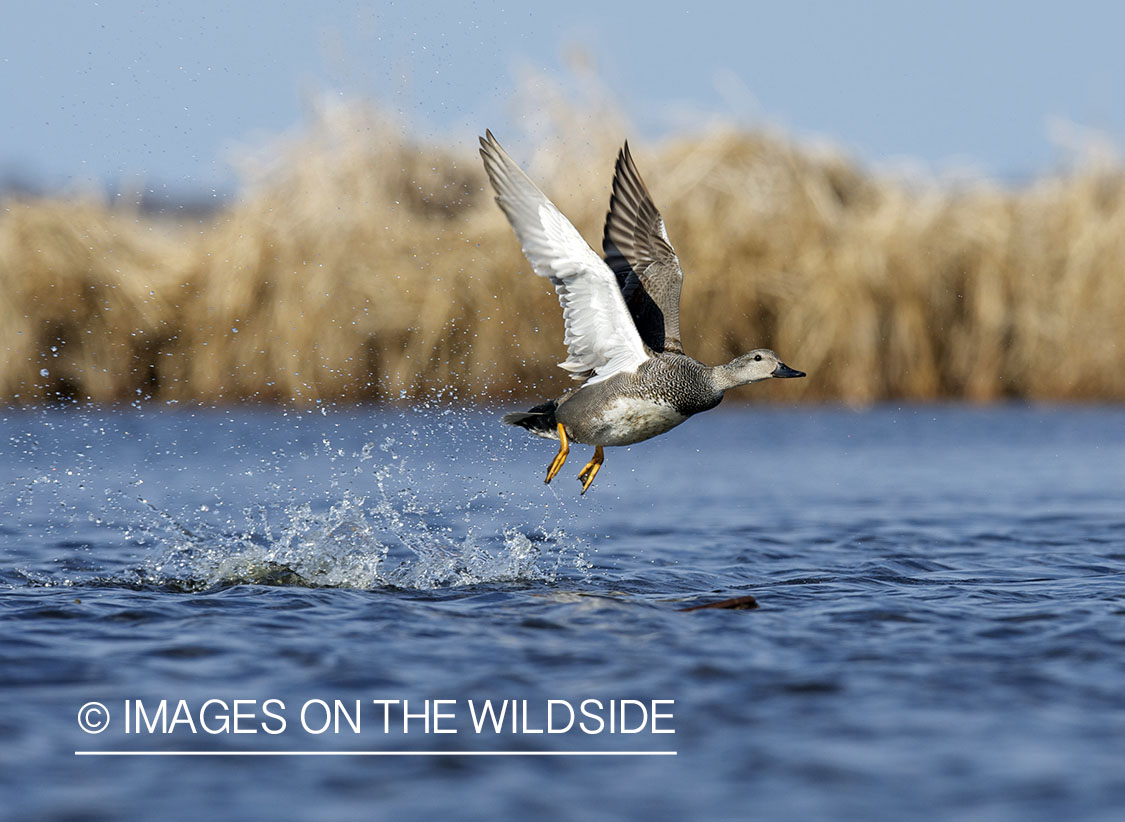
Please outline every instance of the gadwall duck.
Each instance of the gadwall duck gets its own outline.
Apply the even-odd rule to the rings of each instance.
[[[552,281],[563,309],[568,358],[559,365],[583,384],[526,412],[504,415],[503,421],[561,443],[545,477],[548,484],[565,463],[571,441],[595,446],[595,454],[578,475],[584,495],[604,462],[604,446],[629,446],[666,432],[693,415],[716,407],[730,388],[773,378],[794,378],[806,375],[785,365],[771,349],[756,349],[720,366],[707,366],[684,354],[680,338],[679,303],[683,274],[663,221],[635,166],[627,142],[618,154],[611,198],[603,235],[604,260],[503,149],[488,130],[479,149],[498,204],[510,222],[535,273]]]

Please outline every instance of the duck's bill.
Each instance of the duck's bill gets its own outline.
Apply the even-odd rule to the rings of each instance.
[[[772,373],[772,376],[776,378],[801,378],[806,376],[806,373],[789,367],[783,363],[779,363]]]

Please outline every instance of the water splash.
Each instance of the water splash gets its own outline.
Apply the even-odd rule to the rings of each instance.
[[[232,535],[187,535],[173,543],[164,555],[144,570],[147,583],[196,590],[239,584],[295,585],[317,587],[429,589],[495,583],[553,582],[568,566],[583,573],[590,567],[584,557],[585,545],[560,529],[527,533],[506,527],[498,535],[486,536],[471,531],[457,539],[424,523],[408,524],[401,510],[347,494],[324,513],[315,513],[307,502],[280,511],[283,521],[277,525],[264,510],[258,512],[260,528]]]
[[[587,545],[558,525],[526,523],[526,511],[504,494],[468,493],[454,483],[435,481],[436,466],[430,461],[415,469],[402,452],[403,443],[388,436],[379,447],[370,442],[357,453],[349,453],[324,438],[319,449],[341,471],[320,503],[284,501],[243,510],[238,517],[218,525],[206,519],[187,525],[154,508],[152,521],[163,533],[155,540],[166,546],[164,553],[141,571],[146,583],[195,590],[239,584],[295,585],[317,587],[432,589],[496,583],[555,582],[562,573],[588,574]],[[365,495],[346,487],[348,477],[373,490]]]
[[[358,415],[287,412],[274,416],[227,410],[183,413],[131,410],[106,414],[80,409],[65,417],[45,412],[22,417],[11,470],[12,516],[3,527],[27,538],[15,544],[6,573],[16,585],[107,585],[193,591],[240,584],[296,585],[322,587],[428,589],[485,584],[552,583],[565,574],[586,578],[588,545],[571,534],[575,512],[544,498],[543,487],[515,472],[522,441],[508,438],[491,417],[465,410],[426,408]],[[71,431],[79,431],[86,444],[76,451]]]

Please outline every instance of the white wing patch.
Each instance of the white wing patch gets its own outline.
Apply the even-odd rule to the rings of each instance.
[[[581,236],[575,227],[535,185],[490,135],[481,141],[486,170],[497,195],[497,201],[509,220],[535,273],[552,281],[563,309],[568,358],[559,365],[578,379],[591,372],[589,383],[600,382],[619,372],[634,370],[649,357],[627,308],[612,270]]]
[[[524,250],[537,272],[552,279],[562,306],[568,359],[559,365],[573,374],[594,373],[589,382],[599,382],[621,371],[632,371],[648,358],[611,270],[552,203],[540,205],[539,215],[552,255],[542,261],[551,271],[544,275],[529,249]]]

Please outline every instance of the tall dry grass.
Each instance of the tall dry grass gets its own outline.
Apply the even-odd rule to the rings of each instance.
[[[473,144],[416,144],[371,108],[355,106],[324,112],[307,131],[277,146],[272,163],[255,173],[241,201],[202,224],[179,224],[89,200],[25,199],[6,203],[0,217],[0,400],[30,404],[62,396],[111,402],[137,397],[199,402],[417,399],[438,396],[461,402],[550,395],[570,384],[554,364],[563,358],[560,310],[547,284],[533,276],[489,190]],[[661,145],[633,143],[638,163],[662,211],[687,273],[682,308],[685,348],[703,361],[720,362],[749,347],[772,346],[809,379],[748,390],[743,396],[868,402],[887,398],[989,400],[1004,397],[1117,400],[1125,399],[1125,170],[1116,162],[1089,163],[1026,185],[910,183],[875,176],[834,151],[811,151],[781,137],[717,127]],[[554,138],[532,144],[500,136],[597,248],[622,124],[596,114],[557,118]]]

